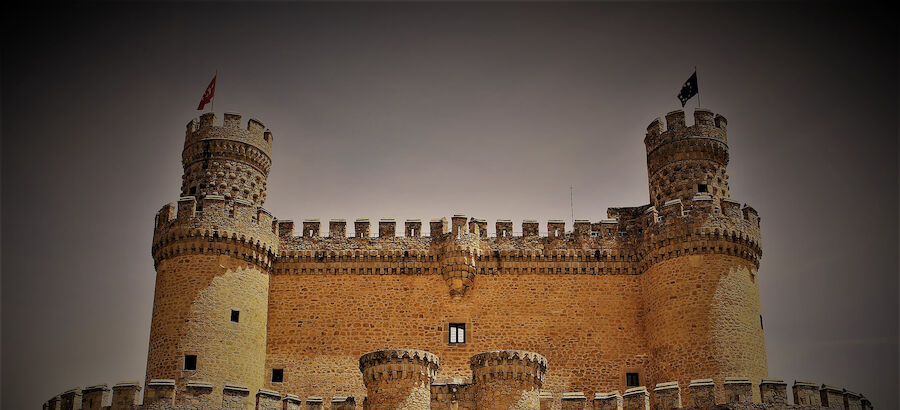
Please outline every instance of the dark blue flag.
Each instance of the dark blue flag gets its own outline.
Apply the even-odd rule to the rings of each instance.
[[[699,93],[697,81],[696,70],[685,83],[677,97],[680,101],[683,108],[687,101],[694,96]]]

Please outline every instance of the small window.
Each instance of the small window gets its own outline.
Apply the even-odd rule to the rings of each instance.
[[[465,327],[465,323],[450,323],[449,326],[449,344],[464,344],[466,341]]]
[[[283,382],[284,370],[282,369],[272,369],[272,377],[271,379],[272,383],[281,383]]]
[[[698,184],[698,192],[701,193],[706,193],[708,192],[708,188],[707,184]]]
[[[635,387],[640,386],[639,377],[638,373],[626,373],[626,386],[629,387]]]
[[[231,310],[231,314],[230,318],[231,322],[235,322],[235,323],[239,322],[240,315],[240,311],[236,310]]]
[[[197,368],[197,356],[195,355],[185,355],[184,366],[184,370],[196,370]]]

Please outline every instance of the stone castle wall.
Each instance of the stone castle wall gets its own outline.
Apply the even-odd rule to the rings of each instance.
[[[795,405],[787,405],[786,384],[768,377],[757,278],[761,254],[760,217],[754,209],[730,199],[726,168],[729,158],[725,117],[698,108],[691,126],[680,109],[650,123],[646,135],[650,204],[609,209],[605,221],[547,221],[547,236],[539,235],[539,221],[525,220],[516,234],[511,220],[497,220],[494,235],[488,235],[488,221],[461,215],[429,221],[427,237],[419,220],[406,220],[398,236],[397,220],[382,219],[375,230],[367,219],[354,220],[352,236],[344,219],[329,220],[326,235],[317,219],[302,220],[297,236],[293,220],[277,220],[264,209],[273,137],[257,119],[242,127],[240,114],[227,113],[221,126],[212,112],[188,123],[182,160],[184,170],[180,201],[163,206],[156,216],[152,250],[157,277],[144,398],[137,382],[70,390],[45,403],[45,408],[180,409],[349,409],[353,408],[526,409],[772,408],[865,408],[867,401],[853,392],[797,381],[792,388]],[[465,323],[466,343],[449,343],[451,323]],[[197,370],[185,370],[185,355],[197,355]],[[629,386],[627,373],[635,373],[643,387]]]

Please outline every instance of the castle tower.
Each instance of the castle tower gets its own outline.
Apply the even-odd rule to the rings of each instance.
[[[647,148],[651,206],[645,214],[645,226],[642,250],[642,281],[646,335],[651,358],[647,385],[673,381],[687,387],[692,379],[712,378],[720,386],[726,377],[747,377],[757,386],[767,375],[767,369],[757,273],[761,256],[759,218],[755,210],[729,199],[726,169],[728,158],[725,117],[698,108],[694,114],[695,124],[687,127],[682,110],[667,114],[665,124],[660,118],[650,123],[645,141]]]
[[[362,373],[367,392],[363,408],[374,410],[416,410],[429,409],[431,404],[431,384],[438,371],[439,361],[436,355],[424,351],[411,349],[385,349],[366,353],[359,358],[359,368]]]
[[[716,199],[729,198],[726,168],[729,161],[726,130],[727,122],[723,116],[715,114],[705,109],[697,109],[694,113],[695,125],[688,127],[685,122],[685,113],[680,110],[668,113],[665,118],[665,122],[659,118],[653,121],[648,128],[645,140],[650,192],[650,204],[658,208],[668,201],[679,199],[685,202],[691,201],[694,196],[711,196]]]
[[[480,409],[540,409],[540,392],[548,366],[547,359],[537,353],[515,350],[500,350],[480,353],[471,357],[470,362],[475,388],[476,407]]]
[[[240,114],[225,114],[223,126],[217,126],[215,113],[207,113],[188,123],[182,157],[184,170],[181,199],[176,203],[163,206],[156,217],[152,251],[157,274],[149,347],[146,380],[171,379],[175,381],[176,404],[184,395],[187,382],[206,382],[212,385],[211,403],[218,404],[225,384],[256,390],[263,386],[266,343],[269,274],[278,244],[271,215],[261,207],[266,197],[266,179],[270,169],[272,136],[259,121],[251,119],[243,129]]]

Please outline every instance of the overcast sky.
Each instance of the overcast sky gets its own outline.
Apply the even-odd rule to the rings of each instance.
[[[570,230],[569,186],[573,186],[575,218],[604,219],[607,207],[640,205],[649,202],[643,137],[650,120],[680,106],[674,95],[697,65],[702,104],[729,119],[731,197],[756,208],[762,217],[763,245],[760,280],[770,377],[813,380],[863,392],[880,408],[898,408],[898,36],[896,21],[876,10],[813,4],[372,4],[201,4],[48,6],[5,16],[2,58],[2,408],[33,409],[53,395],[76,386],[144,379],[154,282],[150,250],[154,212],[179,196],[184,128],[214,71],[219,70],[216,111],[234,110],[261,119],[275,134],[267,208],[281,219],[434,218],[460,213],[489,220],[509,217],[518,227],[522,219],[566,219]]]

